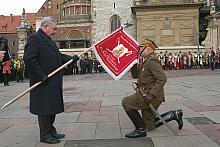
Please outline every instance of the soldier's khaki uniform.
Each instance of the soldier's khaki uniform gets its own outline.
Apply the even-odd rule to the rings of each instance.
[[[137,81],[139,85],[141,85],[146,93],[149,92],[155,97],[151,102],[155,109],[157,110],[160,105],[164,100],[164,86],[167,80],[167,78],[163,70],[162,66],[161,66],[157,57],[155,53],[152,53],[147,56],[147,58],[143,61],[142,65],[141,70],[139,73],[138,79]],[[123,108],[124,106],[125,111],[130,109],[141,110],[142,114],[142,117],[145,123],[145,126],[147,130],[151,130],[155,129],[155,117],[156,117],[151,111],[148,104],[143,100],[139,91],[138,91],[132,95],[123,98],[122,102]]]

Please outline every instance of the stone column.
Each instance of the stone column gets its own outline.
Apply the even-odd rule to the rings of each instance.
[[[25,10],[23,8],[23,11],[21,20],[20,27],[19,25],[16,29],[19,39],[18,54],[18,56],[23,56],[25,44],[26,44],[27,39],[32,32],[32,29],[28,22],[25,14]]]

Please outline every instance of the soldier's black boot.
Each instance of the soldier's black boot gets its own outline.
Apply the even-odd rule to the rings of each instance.
[[[172,110],[170,111],[165,113],[160,116],[167,122],[171,122],[169,121],[175,120],[177,121],[179,130],[181,130],[183,126],[183,122],[182,118],[183,114],[182,110]],[[163,122],[157,117],[155,120],[155,124],[156,128],[157,128],[163,125]]]
[[[134,109],[129,109],[131,110],[127,110],[126,112],[129,117],[133,123],[136,129],[135,130],[131,132],[126,134],[125,137],[131,138],[144,137],[146,136],[146,131],[144,122],[138,111]]]

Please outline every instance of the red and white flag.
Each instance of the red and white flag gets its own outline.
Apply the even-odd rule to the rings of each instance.
[[[115,80],[119,80],[137,61],[137,55],[139,47],[137,42],[128,35],[123,29],[123,27],[122,27],[117,30],[93,46],[93,50],[96,56],[103,67]]]

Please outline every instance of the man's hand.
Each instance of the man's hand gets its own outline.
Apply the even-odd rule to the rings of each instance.
[[[148,104],[152,102],[151,101],[155,98],[155,96],[151,94],[149,92],[147,93],[143,96],[144,101]]]
[[[77,62],[79,59],[80,58],[76,55],[75,55],[72,57],[73,61],[73,62]]]

